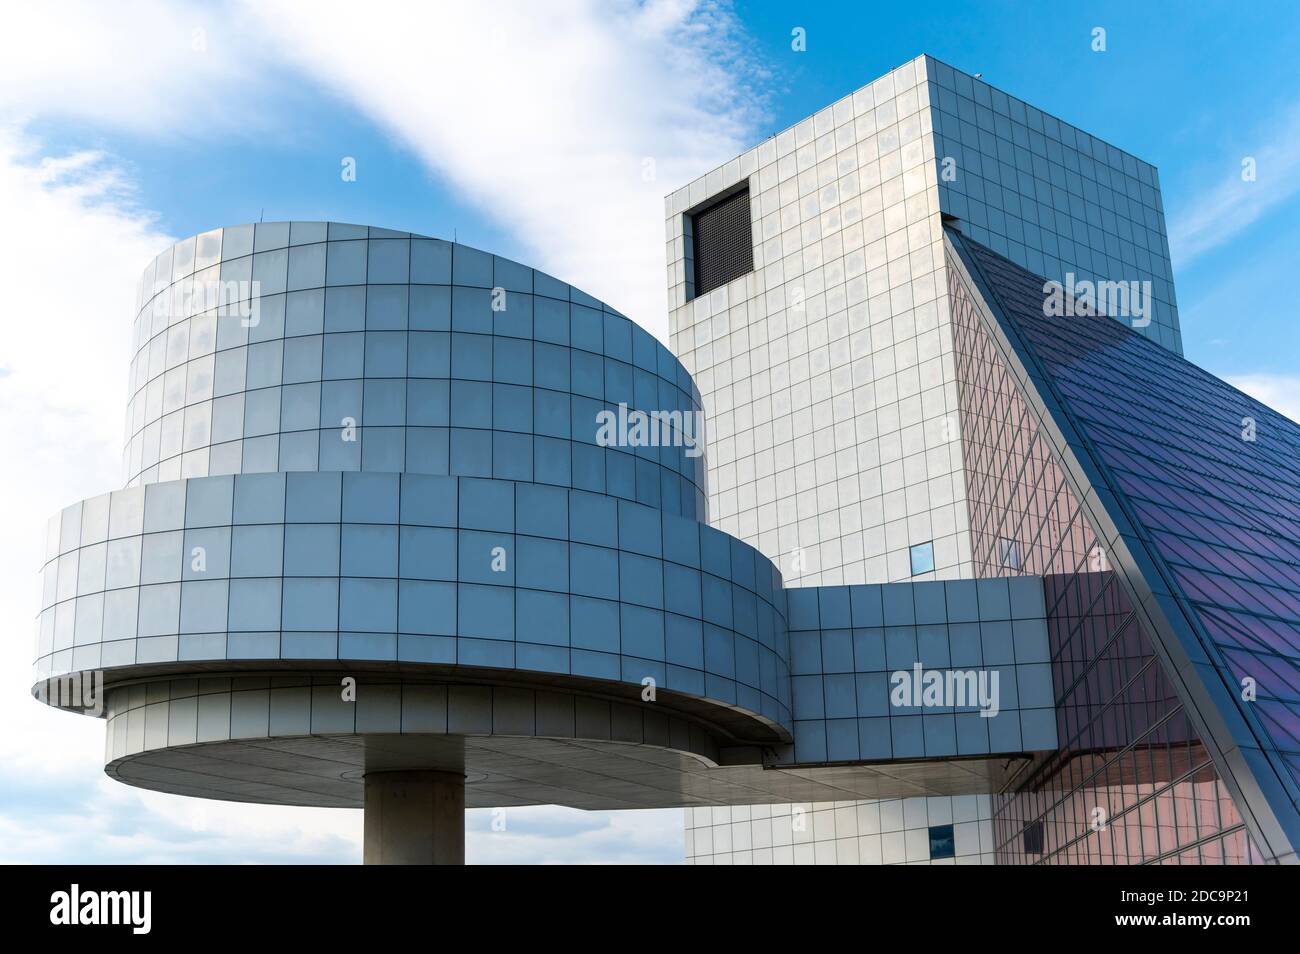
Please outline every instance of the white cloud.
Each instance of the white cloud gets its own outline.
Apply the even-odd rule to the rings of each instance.
[[[9,789],[0,818],[0,861],[7,863],[136,864],[353,863],[360,861],[360,812],[235,804],[152,793],[121,785],[95,770]]]
[[[468,862],[480,864],[632,864],[681,863],[684,859],[684,812],[678,809],[582,812],[551,806],[512,808],[496,814],[484,809],[468,812],[466,853]],[[492,828],[494,820],[505,824],[502,830]]]
[[[247,95],[247,85],[257,80],[266,88],[281,87],[265,75],[274,64],[256,32],[246,30],[228,9],[199,3],[134,0],[111,4],[82,0],[54,0],[44,3],[7,5],[0,40],[0,116],[21,120],[57,118],[74,119],[95,126],[178,139],[201,138],[238,129],[245,131],[266,121],[261,97]]]
[[[1225,379],[1228,383],[1255,398],[1279,413],[1295,421],[1300,422],[1300,377],[1291,375],[1269,374],[1226,375]]]
[[[763,112],[762,73],[746,55],[750,45],[725,0],[571,0],[546,4],[517,0],[430,5],[373,0],[360,17],[352,0],[221,5],[137,0],[119,5],[65,0],[10,9],[0,40],[0,120],[72,119],[88,128],[126,131],[170,142],[295,129],[296,105],[323,89],[378,124],[530,250],[531,263],[603,299],[666,340],[663,196],[753,144]],[[446,233],[448,223],[428,223],[428,231]]]
[[[120,459],[131,319],[140,272],[173,239],[156,228],[154,216],[138,206],[120,167],[109,157],[91,150],[42,158],[42,144],[10,127],[0,127],[0,207],[6,210],[6,228],[0,230],[0,288],[4,289],[6,316],[0,323],[0,401],[5,466],[0,467],[0,525],[5,528],[0,560],[0,716],[0,862],[352,861],[360,859],[360,813],[237,805],[144,792],[110,780],[103,773],[104,723],[50,708],[29,696],[45,519],[71,502],[121,486]]]
[[[169,240],[157,231],[150,216],[136,208],[118,170],[105,156],[87,151],[41,161],[36,144],[11,128],[0,127],[0,208],[6,209],[6,228],[0,230],[0,286],[4,291],[6,318],[0,324],[0,404],[3,408],[4,467],[0,467],[0,524],[6,528],[0,556],[0,606],[8,638],[0,642],[0,711],[9,726],[20,726],[26,734],[0,734],[0,764],[18,771],[30,771],[29,759],[45,765],[70,746],[79,760],[84,753],[85,733],[94,723],[49,710],[25,697],[30,680],[45,520],[65,505],[120,485],[120,453],[128,360],[129,322],[141,267]]]
[[[1300,104],[1296,104],[1271,119],[1251,142],[1243,144],[1240,154],[1226,156],[1219,169],[1228,168],[1227,175],[1218,174],[1213,182],[1187,196],[1181,207],[1171,211],[1169,227],[1171,256],[1176,268],[1184,267],[1200,255],[1227,242],[1300,192]],[[1255,180],[1247,181],[1242,178],[1242,161],[1253,158]]]
[[[373,118],[530,248],[534,264],[598,297],[667,340],[663,196],[749,146],[757,111],[747,86],[741,30],[727,10],[712,4],[583,0],[569,3],[485,2],[437,5],[371,2],[359,18],[352,3],[255,4],[246,8],[280,39],[283,52],[334,94]]]

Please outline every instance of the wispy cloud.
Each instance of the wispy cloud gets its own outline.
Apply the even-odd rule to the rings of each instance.
[[[1271,408],[1294,421],[1300,422],[1300,376],[1273,374],[1249,374],[1224,377],[1228,383],[1250,395]]]
[[[1171,211],[1169,226],[1171,257],[1176,268],[1183,268],[1200,255],[1228,242],[1244,230],[1300,192],[1300,103],[1295,103],[1265,124],[1249,143],[1244,143],[1239,154],[1225,156],[1214,179],[1184,199],[1180,208]],[[1243,178],[1242,162],[1249,159],[1254,161],[1254,181]]]
[[[484,864],[664,864],[681,863],[684,858],[683,812],[679,809],[632,811],[583,812],[551,806],[510,809],[495,815],[487,810],[470,811],[467,816],[467,862]],[[504,823],[504,828],[493,828],[493,822]]]
[[[0,285],[5,295],[6,319],[0,322],[0,350],[8,373],[0,377],[0,405],[5,411],[0,431],[6,465],[0,468],[0,524],[6,528],[0,554],[0,648],[0,718],[8,728],[0,737],[0,857],[21,857],[32,845],[52,846],[78,832],[95,831],[112,801],[95,797],[102,777],[103,724],[38,704],[29,696],[44,520],[67,503],[118,486],[130,320],[141,266],[170,240],[155,227],[153,216],[138,207],[128,180],[111,158],[91,149],[49,156],[41,143],[11,126],[0,125],[0,208],[5,209],[7,227],[0,230]]]
[[[663,195],[744,149],[754,138],[759,114],[741,26],[725,5],[674,0],[551,3],[487,2],[430,6],[379,1],[357,18],[352,3],[248,5],[247,16],[258,18],[296,64],[329,90],[376,121],[531,249],[533,263],[599,297],[666,340],[667,335]]]
[[[228,804],[141,791],[113,782],[101,773],[85,772],[31,783],[15,778],[0,806],[0,862],[47,864],[254,864],[258,863],[337,864],[360,862],[360,812]]]
[[[122,131],[174,141],[196,141],[234,134],[246,136],[271,126],[271,110],[293,92],[263,36],[228,6],[180,0],[124,0],[110,5],[89,0],[52,0],[46,3],[9,5],[5,12],[5,29],[0,32],[0,116],[11,120],[73,120],[90,128]]]
[[[0,230],[0,287],[6,290],[7,319],[0,323],[0,352],[6,362],[0,385],[6,467],[0,468],[0,524],[6,528],[0,561],[0,654],[0,719],[10,730],[0,734],[0,863],[359,863],[361,855],[360,812],[236,804],[144,792],[107,779],[102,770],[104,727],[100,721],[49,708],[31,698],[29,691],[45,519],[67,503],[117,486],[129,324],[139,271],[172,238],[158,231],[153,214],[139,207],[128,178],[111,157],[92,151],[42,157],[42,143],[0,126],[0,203],[16,227]],[[681,860],[681,812],[588,813],[554,807],[509,810],[505,831],[494,830],[487,812],[469,813],[468,859],[485,863],[649,863]]]

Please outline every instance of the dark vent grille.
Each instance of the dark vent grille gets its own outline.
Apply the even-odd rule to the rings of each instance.
[[[753,252],[749,192],[746,188],[708,207],[692,216],[694,248],[694,296],[702,295],[753,270]]]

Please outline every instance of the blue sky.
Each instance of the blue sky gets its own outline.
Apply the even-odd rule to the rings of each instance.
[[[1300,149],[1300,101],[1293,70],[1300,47],[1300,19],[1284,4],[1103,3],[1069,11],[1005,2],[904,5],[740,2],[726,31],[744,65],[733,71],[737,94],[754,108],[732,111],[737,143],[746,146],[782,129],[920,52],[930,53],[1150,161],[1159,168],[1174,247],[1209,191],[1237,177],[1242,157],[1277,149],[1279,161],[1260,169],[1256,192],[1276,191],[1282,195],[1266,212],[1204,253],[1174,259],[1188,356],[1224,375],[1285,373],[1293,369],[1300,327],[1279,304],[1300,233],[1300,160],[1286,154]],[[220,224],[257,219],[320,218],[364,222],[441,235],[529,260],[536,241],[426,160],[404,135],[381,117],[300,73],[272,67],[251,79],[247,93],[290,121],[204,135],[202,117],[192,117],[161,138],[152,128],[129,128],[91,116],[46,115],[27,125],[49,152],[101,149],[128,170],[139,208],[155,213],[157,228],[179,238]],[[358,181],[343,183],[338,168],[342,156],[357,159]],[[808,31],[807,51],[792,52],[789,33],[796,25]],[[1099,55],[1089,45],[1095,25],[1107,30],[1107,50]],[[208,31],[210,48],[224,42],[221,27]],[[621,111],[638,108],[632,98],[610,104]],[[1230,323],[1223,320],[1229,299],[1238,313]],[[1290,347],[1259,349],[1258,338]],[[510,122],[510,104],[500,104],[503,125]],[[663,193],[681,182],[660,178]],[[610,303],[631,309],[614,290]]]
[[[0,859],[68,861],[144,857],[160,860],[357,860],[358,813],[239,808],[137,792],[106,781],[96,763],[102,730],[88,720],[45,711],[24,698],[43,519],[65,503],[115,486],[131,295],[142,267],[168,241],[222,224],[290,218],[354,221],[450,237],[535,264],[594,293],[664,337],[662,198],[669,191],[923,51],[934,55],[1154,163],[1160,169],[1187,356],[1292,415],[1300,415],[1300,327],[1290,286],[1300,258],[1300,15],[1282,3],[916,4],[658,3],[452,4],[430,10],[376,1],[365,5],[221,4],[52,4],[12,13],[0,43],[0,273],[12,316],[0,324],[0,392],[12,465],[0,479],[7,533],[0,565],[0,610],[11,634],[0,662],[0,715],[21,727],[0,745]],[[671,860],[680,853],[677,813],[584,815],[541,809],[518,815],[505,834],[471,823],[470,857],[527,860]],[[1256,157],[1258,180],[1241,182],[1241,160]],[[1092,29],[1106,29],[1107,51],[1091,50]],[[340,178],[343,158],[356,159],[356,182]],[[807,51],[791,50],[793,28],[806,30]]]

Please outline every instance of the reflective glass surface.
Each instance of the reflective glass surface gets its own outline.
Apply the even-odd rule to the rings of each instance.
[[[779,571],[755,549],[693,520],[614,497],[533,483],[426,475],[335,472],[217,476],[146,485],[143,522],[130,521],[141,491],[132,487],[96,500],[88,539],[121,513],[109,540],[81,546],[84,505],[65,509],[45,572],[48,581],[38,639],[37,677],[85,669],[229,659],[372,660],[508,669],[645,685],[707,698],[792,727],[786,600]]]
[[[961,220],[965,234],[1035,273],[1059,281],[1147,281],[1151,289],[1151,320],[1139,333],[1181,353],[1181,336],[1157,169],[1137,157],[945,63],[926,57],[938,197],[942,211]]]
[[[1242,862],[1259,858],[1240,814],[1162,666],[1095,533],[1083,515],[1055,453],[994,344],[974,301],[977,295],[953,267],[950,272],[974,554],[980,576],[1028,573],[1044,575],[1061,750],[1039,764],[1017,791],[994,798],[999,861],[1018,863]],[[1028,309],[1035,293],[1040,316],[1043,282],[967,240],[964,244],[993,275],[998,302]],[[1145,359],[1127,372],[1139,380],[1162,372],[1156,357],[1178,366],[1187,362],[1127,331],[1112,319],[1090,318],[1085,322],[1099,334],[1137,340]],[[1123,386],[1094,369],[1090,391],[1114,393]],[[1005,541],[1021,541],[1020,568],[1007,565]],[[1173,467],[1164,479],[1176,483],[1183,479]],[[1070,328],[1057,321],[1056,333],[1068,336]],[[1068,366],[1054,369],[1071,378]]]
[[[700,395],[682,365],[646,331],[583,292],[523,265],[453,243],[379,229],[323,223],[261,223],[204,233],[164,253],[143,276],[135,325],[124,461],[128,485],[219,474],[328,470],[461,475],[531,481],[604,493],[698,519],[705,517],[705,462],[689,445],[703,442]],[[636,422],[601,435],[601,413],[627,410],[663,416],[637,439]]]

